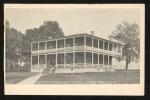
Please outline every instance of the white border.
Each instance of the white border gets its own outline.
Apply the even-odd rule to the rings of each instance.
[[[20,9],[24,8],[41,9],[53,8],[58,9],[56,8],[69,9],[85,8],[90,9],[95,9],[99,8],[104,9],[140,9],[141,12],[140,17],[141,18],[140,21],[140,84],[82,84],[84,85],[78,84],[60,84],[38,85],[11,85],[5,84],[5,95],[131,95],[129,96],[137,95],[141,96],[144,95],[144,68],[145,64],[144,63],[145,59],[144,58],[145,52],[144,47],[145,49],[145,5],[143,4],[4,4],[4,19],[5,21],[5,16],[6,8],[16,8]],[[6,45],[5,41],[4,42],[4,67],[5,65],[5,43]],[[4,74],[4,84],[5,82],[5,72]],[[5,40],[5,35],[6,35],[4,31],[4,40]],[[5,66],[4,68],[4,73],[5,71]]]

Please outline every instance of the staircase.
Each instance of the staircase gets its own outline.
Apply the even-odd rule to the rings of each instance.
[[[49,68],[45,68],[42,72],[42,74],[54,74],[56,70],[56,66],[54,65],[53,67],[52,64]]]

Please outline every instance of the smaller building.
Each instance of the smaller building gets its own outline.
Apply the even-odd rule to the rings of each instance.
[[[59,69],[66,69],[71,70],[81,68],[83,68],[83,70],[87,68],[89,68],[94,69],[92,68],[99,69],[112,69],[113,59],[116,60],[122,53],[122,48],[121,44],[108,40],[94,36],[95,35],[85,34],[79,34],[75,35],[72,35],[57,39],[52,39],[44,41],[34,42],[31,45],[31,72],[39,72],[41,68],[44,69],[49,68],[52,66],[56,66],[56,70]]]

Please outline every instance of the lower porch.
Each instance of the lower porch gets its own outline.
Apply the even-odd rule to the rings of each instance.
[[[112,56],[110,55],[96,53],[86,52],[75,52],[71,53],[67,53],[51,54],[46,54],[32,55],[31,64],[32,64],[31,67],[31,72],[40,72],[38,71],[42,68],[47,69],[45,68],[50,68],[55,66],[57,70],[58,69],[68,69],[72,70],[77,69],[84,69],[82,68],[87,69],[92,68],[97,70],[98,69],[112,69]]]

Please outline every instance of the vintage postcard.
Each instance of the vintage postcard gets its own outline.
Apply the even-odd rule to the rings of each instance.
[[[144,66],[145,26],[145,4],[4,4],[4,73],[5,95],[144,95]]]

